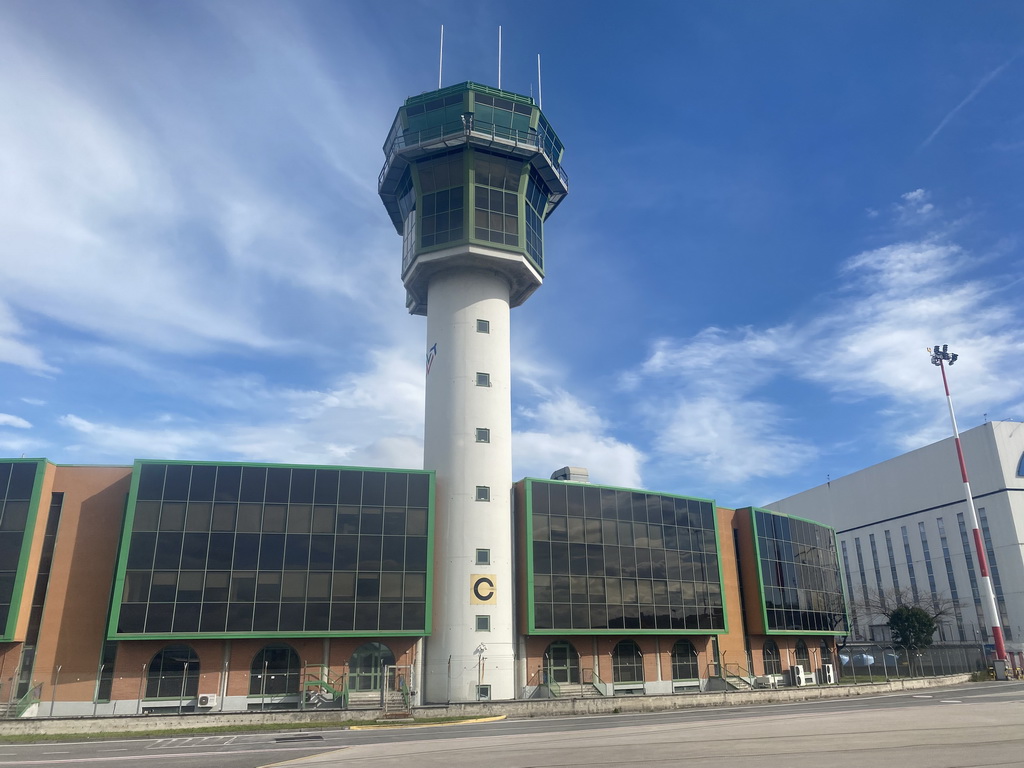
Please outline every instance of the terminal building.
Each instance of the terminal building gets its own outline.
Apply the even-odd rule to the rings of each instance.
[[[885,619],[864,606],[878,602],[873,596],[902,593],[921,606],[948,606],[947,614],[939,619],[936,643],[992,644],[991,633],[984,618],[969,523],[964,518],[968,510],[953,437],[935,443],[768,505],[771,509],[788,514],[810,516],[836,529],[843,571],[851,602],[851,640],[883,643],[889,640]],[[1024,667],[1024,430],[1024,423],[995,420],[961,433],[961,440],[1008,654],[1013,667]]]
[[[541,286],[545,272],[544,225],[568,192],[562,143],[533,98],[469,82],[409,98],[399,110],[385,143],[379,194],[402,242],[401,272],[410,313],[426,316],[426,408],[423,468],[397,469],[138,460],[131,466],[61,466],[42,459],[0,460],[0,698],[18,714],[64,715],[261,709],[271,707],[408,707],[415,704],[554,696],[674,694],[718,686],[835,683],[835,638],[847,632],[845,600],[834,533],[815,510],[796,516],[759,509],[723,509],[709,499],[593,485],[568,468],[551,479],[512,480],[510,313]]]
[[[61,466],[39,459],[0,460],[0,671],[4,702],[42,716],[233,711],[287,707],[377,707],[494,699],[498,685],[513,690],[509,698],[689,693],[719,686],[834,683],[835,637],[845,633],[845,607],[834,533],[828,526],[762,509],[723,509],[704,499],[550,479],[522,479],[512,487],[503,525],[513,543],[513,583],[503,585],[484,546],[469,549],[474,572],[455,596],[474,618],[466,633],[478,652],[460,661],[436,646],[441,563],[464,554],[445,552],[438,532],[437,477],[430,471],[140,460],[132,466]],[[514,659],[508,681],[504,660],[489,658],[491,617],[505,595],[513,612]],[[447,682],[438,693],[424,685],[431,677]]]

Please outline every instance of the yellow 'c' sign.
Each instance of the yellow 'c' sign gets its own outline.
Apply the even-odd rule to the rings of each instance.
[[[491,574],[475,574],[470,577],[471,586],[470,595],[470,603],[478,605],[491,605],[496,603],[496,576]]]

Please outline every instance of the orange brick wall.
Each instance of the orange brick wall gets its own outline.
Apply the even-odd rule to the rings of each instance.
[[[93,698],[106,630],[106,624],[116,556],[130,480],[131,467],[97,467],[59,466],[55,469],[51,491],[65,493],[49,580],[33,674],[33,679],[44,683],[43,699],[54,698],[59,701],[89,701]],[[41,509],[49,509],[50,493],[46,492],[40,502]],[[55,684],[57,688],[55,698],[52,688]]]

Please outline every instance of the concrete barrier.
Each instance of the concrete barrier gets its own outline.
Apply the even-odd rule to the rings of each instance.
[[[699,708],[843,698],[924,689],[964,683],[970,680],[969,673],[932,678],[917,678],[872,684],[844,685],[669,695],[525,700],[459,703],[415,707],[412,713],[415,718],[476,718],[503,715],[511,719],[554,716],[652,712]],[[308,711],[212,713],[131,716],[15,719],[0,721],[0,736],[127,734],[143,735],[152,731],[172,731],[184,734],[206,728],[238,728],[241,732],[253,726],[306,724],[311,729],[330,727],[342,721],[371,723],[383,717],[381,710],[306,710]]]

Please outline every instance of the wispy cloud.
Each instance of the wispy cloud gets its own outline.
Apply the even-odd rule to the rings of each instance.
[[[4,413],[0,413],[0,427],[11,427],[21,429],[30,429],[33,425],[23,418],[13,415]]]
[[[921,151],[928,146],[957,114],[972,101],[994,80],[1022,54],[1018,52],[1000,65],[984,75],[966,97],[943,117],[936,127],[922,143],[918,146],[917,151]]]
[[[909,449],[940,435],[921,431],[922,412],[939,414],[938,384],[929,374],[924,347],[937,342],[954,344],[967,354],[953,374],[960,404],[972,413],[1018,402],[1024,394],[1024,339],[1020,304],[996,282],[971,278],[971,267],[979,257],[941,233],[949,229],[924,190],[914,190],[892,212],[897,224],[910,227],[908,207],[931,220],[936,229],[920,239],[901,241],[849,257],[840,269],[841,289],[821,303],[823,309],[816,314],[768,328],[708,328],[688,339],[662,338],[653,344],[644,364],[624,377],[652,436],[651,464],[720,487],[796,473],[830,447],[804,439],[808,429],[796,405],[782,405],[801,387],[811,385],[808,396],[830,398],[836,403],[866,399],[880,415],[873,438],[898,449]]]
[[[38,374],[53,374],[58,370],[45,360],[42,349],[23,340],[26,333],[20,322],[16,319],[10,307],[0,298],[0,364],[10,364]]]
[[[644,456],[637,448],[616,438],[610,424],[598,414],[597,409],[559,388],[552,391],[534,391],[533,404],[520,407],[516,414],[517,428],[513,434],[514,476],[548,477],[552,472],[565,466],[587,467],[592,482],[629,487],[641,487]]]
[[[298,463],[417,467],[422,465],[423,377],[418,355],[411,355],[408,348],[386,348],[372,353],[369,369],[344,375],[336,385],[322,391],[281,388],[255,377],[215,379],[200,387],[192,381],[196,397],[218,406],[237,399],[239,407],[224,411],[216,421],[154,411],[147,417],[101,421],[69,413],[59,419],[69,442],[58,448],[59,452],[125,462],[139,456],[173,458],[269,461]]]
[[[202,17],[207,34],[221,36],[215,60],[207,49],[195,55],[186,38],[168,33],[161,40],[177,63],[172,69],[152,55],[134,55],[145,30],[130,27],[146,14],[114,19],[102,7],[78,20],[95,34],[66,48],[16,20],[0,28],[0,101],[16,106],[0,124],[0,142],[4,147],[0,177],[0,226],[6,234],[0,249],[0,361],[41,372],[55,372],[52,346],[22,330],[30,318],[42,318],[92,338],[128,348],[188,354],[253,350],[288,354],[308,329],[349,324],[392,326],[390,308],[401,308],[401,288],[394,275],[393,244],[372,191],[379,158],[379,123],[367,117],[379,109],[383,124],[388,110],[360,79],[335,80],[303,41],[303,25],[284,7],[273,12]],[[266,150],[275,135],[293,137],[271,157]],[[110,40],[112,28],[127,33]]]

